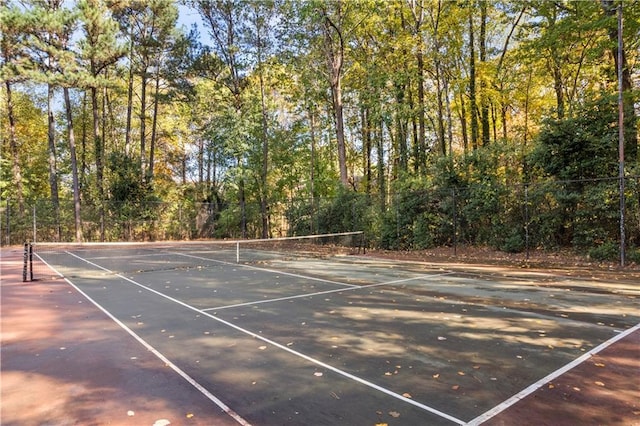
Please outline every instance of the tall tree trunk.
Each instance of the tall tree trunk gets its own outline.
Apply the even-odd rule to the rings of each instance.
[[[12,166],[13,176],[18,204],[20,218],[24,217],[25,212],[23,188],[21,169],[19,159],[15,122],[15,117],[13,107],[11,84],[9,80],[5,80],[6,94],[7,112],[9,123],[9,142],[12,159]]]
[[[131,154],[131,135],[132,123],[134,80],[134,67],[133,63],[134,53],[134,39],[133,32],[130,36],[131,40],[129,52],[129,57],[130,59],[128,76],[127,99],[126,125],[125,134],[125,154],[128,158]]]
[[[155,93],[152,120],[152,130],[149,148],[149,162],[146,177],[146,181],[151,189],[154,175],[155,152],[157,141],[157,131],[158,119],[159,101],[160,79],[159,67],[158,67],[155,78],[154,91]]]
[[[466,106],[465,97],[463,93],[460,93],[459,98],[460,111],[459,113],[460,125],[462,134],[463,150],[465,154],[468,152],[468,148],[469,140],[467,125]]]
[[[475,53],[475,38],[473,22],[473,12],[472,8],[469,8],[469,44],[470,48],[469,61],[470,70],[469,83],[470,109],[471,133],[471,144],[474,151],[478,146],[478,133],[479,129],[478,120],[477,95],[476,88],[476,76]]]
[[[93,86],[91,89],[93,128],[94,152],[96,167],[96,181],[98,196],[99,215],[100,217],[100,241],[105,241],[105,221],[104,188],[103,177],[104,179],[104,149],[102,137],[100,131],[99,109],[98,100],[97,87]]]
[[[69,89],[65,87],[63,90],[67,120],[67,129],[70,152],[70,156],[72,171],[72,182],[73,192],[74,212],[75,234],[76,242],[81,242],[83,238],[82,231],[81,212],[80,191],[78,173],[75,139],[73,124],[72,107],[69,93]]]
[[[336,133],[339,169],[341,182],[344,186],[348,186],[348,177],[346,161],[346,146],[344,128],[342,90],[341,84],[344,55],[344,41],[341,30],[330,18],[326,10],[323,9],[324,17],[324,23],[323,27],[325,40],[325,53],[327,57],[328,65],[329,69],[333,111],[333,115]],[[335,4],[338,10],[338,14],[341,15],[341,0],[337,0]],[[337,36],[337,40],[333,39]]]
[[[481,83],[481,115],[482,137],[482,146],[490,144],[490,129],[489,106],[489,98],[485,76],[482,76]],[[481,21],[479,46],[480,54],[480,60],[483,64],[487,62],[486,26],[487,22],[487,0],[480,0]]]
[[[371,153],[372,149],[371,142],[370,113],[368,108],[362,104],[361,107],[361,115],[362,136],[363,144],[363,166],[365,181],[365,193],[368,197],[371,192]]]
[[[147,70],[145,66],[141,74],[141,84],[140,107],[140,117],[139,115],[140,123],[140,175],[143,180],[145,176],[146,158],[146,112],[147,104],[146,106],[147,78]]]
[[[61,237],[60,211],[58,186],[57,177],[57,169],[55,135],[55,123],[53,109],[54,88],[52,84],[48,84],[48,89],[47,93],[48,101],[48,142],[49,158],[48,162],[49,166],[49,180],[52,206],[54,214],[54,226],[55,232],[54,237],[56,241],[60,241]]]
[[[269,220],[267,200],[268,192],[268,157],[269,152],[268,139],[268,121],[266,107],[264,82],[261,59],[259,59],[259,78],[261,101],[262,117],[262,162],[260,190],[260,199],[262,222],[262,238],[268,238],[269,234]],[[258,43],[261,43],[259,39]]]
[[[384,152],[384,122],[381,118],[378,124],[377,147],[377,183],[380,200],[380,212],[382,213],[386,211],[386,194],[385,175]]]
[[[632,164],[637,161],[640,162],[639,150],[638,149],[639,137],[637,123],[637,119],[634,106],[634,97],[632,80],[630,71],[628,65],[626,52],[624,46],[621,53],[622,59],[621,67],[622,71],[623,109],[624,117],[625,162]],[[611,25],[608,32],[616,73],[618,69],[618,34],[617,25]],[[616,15],[616,5],[613,0],[601,0],[601,4],[604,11],[608,16],[612,17]]]
[[[310,158],[310,182],[311,204],[312,213],[311,214],[311,228],[310,230],[312,234],[316,234],[316,210],[315,178],[316,158],[316,141],[315,118],[313,107],[309,106],[307,110],[309,121],[311,145]]]

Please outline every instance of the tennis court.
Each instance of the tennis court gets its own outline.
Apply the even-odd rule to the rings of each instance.
[[[538,271],[393,261],[373,257],[352,249],[344,251],[333,245],[323,250],[307,250],[298,243],[299,254],[290,247],[277,253],[273,248],[226,246],[151,243],[137,246],[91,245],[58,247],[35,251],[35,275],[59,275],[119,324],[213,403],[240,424],[450,425],[490,422],[502,412],[640,328],[640,289],[634,280],[614,282]]]

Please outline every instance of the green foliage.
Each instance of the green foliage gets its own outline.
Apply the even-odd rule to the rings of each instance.
[[[589,257],[597,261],[613,261],[618,259],[620,255],[619,244],[610,241],[602,244],[589,250]]]
[[[324,201],[320,204],[318,212],[318,233],[332,233],[356,231],[368,228],[369,209],[366,194],[357,193],[341,187],[335,197]]]

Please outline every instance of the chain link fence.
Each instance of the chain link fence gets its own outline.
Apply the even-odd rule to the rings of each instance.
[[[381,196],[345,191],[333,198],[297,198],[268,205],[268,235],[272,237],[365,230],[369,246],[395,250],[413,250],[444,246],[471,245],[492,247],[507,252],[527,252],[534,249],[555,250],[568,247],[598,257],[615,259],[620,246],[620,180],[615,178],[571,181],[545,181],[526,184],[497,183],[489,180],[455,187],[416,187]],[[184,240],[210,238],[256,238],[262,236],[262,215],[259,203],[199,203],[184,201],[175,203],[151,202],[134,205],[82,205],[82,229],[83,241],[127,241]],[[14,245],[29,241],[76,241],[76,233],[72,200],[61,200],[57,210],[48,199],[27,201],[21,212],[15,200],[1,200],[1,245]],[[625,178],[625,232],[629,258],[638,263],[640,258],[640,176]]]

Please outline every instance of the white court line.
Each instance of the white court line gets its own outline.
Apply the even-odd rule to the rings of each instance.
[[[240,267],[267,272],[274,274],[292,276],[292,277],[301,278],[332,284],[339,285],[349,288],[359,288],[360,286],[355,285],[341,282],[323,279],[321,278],[304,276],[302,275],[264,268],[244,264],[240,263],[236,263],[224,261],[198,256],[175,252],[172,252],[172,254],[183,256],[200,260],[204,260],[221,264],[228,265],[236,267]]]
[[[148,291],[214,320],[243,333],[287,352],[335,373],[402,401],[448,420],[459,425],[465,425],[464,421],[431,407],[382,387],[374,383],[354,375],[330,365],[264,337],[225,320],[210,314],[172,297],[139,283],[127,277],[109,270],[97,264],[72,253],[69,254],[87,263],[113,275],[129,282]]]
[[[616,342],[636,331],[640,329],[640,323],[635,326],[620,333],[589,351],[557,370],[544,377],[503,402],[467,423],[468,426],[475,426],[487,421],[539,389],[546,384],[579,365]]]
[[[361,289],[367,289],[373,287],[382,286],[422,279],[441,277],[451,273],[444,273],[440,274],[432,274],[403,279],[396,280],[388,282],[378,283],[359,286],[354,286],[350,288],[343,288],[324,291],[311,293],[307,293],[277,298],[261,300],[209,308],[201,309],[204,311],[211,311],[250,306],[259,304],[304,298],[335,293],[339,293],[358,290]],[[309,278],[304,276],[299,276],[302,278]]]
[[[106,315],[154,355],[167,365],[207,398],[219,407],[225,413],[234,419],[235,421],[244,426],[251,426],[251,424],[239,415],[185,372],[167,358],[102,306],[93,299],[46,261],[36,254],[39,259],[53,271]],[[65,252],[98,267],[99,266],[69,252]],[[108,271],[106,268],[99,267],[103,270]],[[118,273],[114,275],[120,276]]]

